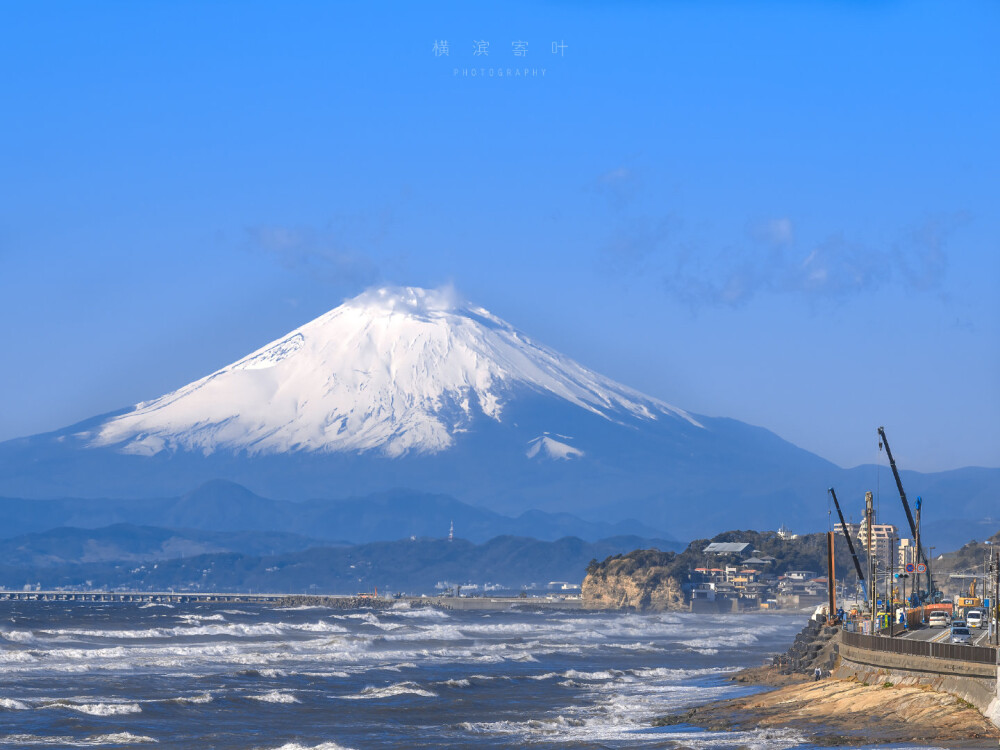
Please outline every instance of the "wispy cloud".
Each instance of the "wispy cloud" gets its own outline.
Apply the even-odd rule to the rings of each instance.
[[[753,224],[749,230],[749,234],[758,241],[780,246],[792,244],[794,240],[794,226],[792,221],[789,217],[771,218],[771,219]]]
[[[640,187],[640,180],[638,174],[631,168],[624,166],[619,166],[599,175],[588,187],[607,201],[608,205],[616,212],[621,212],[634,202]]]
[[[808,243],[797,240],[797,228],[789,217],[774,218],[749,226],[747,236],[726,247],[707,247],[683,231],[683,223],[673,215],[658,220],[635,218],[621,224],[621,228],[600,249],[602,270],[624,275],[659,274],[669,295],[695,309],[711,306],[741,307],[760,295],[798,295],[811,301],[842,300],[895,284],[918,294],[943,290],[948,268],[948,245],[955,229],[967,220],[963,215],[929,218],[918,226],[901,232],[897,240],[883,246],[839,232],[817,242]]]
[[[265,253],[278,262],[283,268],[307,275],[311,278],[330,283],[356,286],[369,286],[380,279],[381,273],[372,251],[378,246],[385,231],[386,224],[355,218],[334,220],[323,229],[274,225],[260,225],[247,228],[247,236],[251,250]]]
[[[642,273],[652,270],[658,258],[670,245],[680,228],[680,221],[671,215],[655,219],[643,217],[622,223],[621,227],[602,247],[600,253],[600,263],[604,270],[619,275]]]

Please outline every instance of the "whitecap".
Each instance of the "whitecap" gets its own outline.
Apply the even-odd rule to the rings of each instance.
[[[305,745],[298,743],[287,743],[272,750],[352,750],[352,749],[334,742],[324,742],[317,745]]]
[[[342,698],[352,700],[367,699],[377,699],[409,694],[424,697],[437,697],[437,693],[421,688],[418,684],[411,682],[402,682],[379,688],[370,686],[363,689],[361,693],[354,695],[339,696]]]
[[[33,633],[29,631],[19,631],[15,630],[11,631],[0,632],[0,636],[11,642],[18,643],[31,643],[36,642],[37,639]]]
[[[156,739],[151,737],[133,734],[129,732],[120,732],[116,733],[106,734],[85,737],[59,736],[42,736],[23,734],[0,736],[0,746],[12,745],[18,747],[36,746],[59,747],[97,747],[107,745],[125,745],[158,743]]]
[[[293,694],[285,692],[275,691],[270,692],[258,695],[248,695],[247,697],[251,699],[263,702],[287,704],[301,702]]]
[[[95,716],[108,716],[134,714],[143,711],[138,703],[103,703],[75,703],[60,700],[40,706],[44,708],[64,708]]]
[[[206,704],[212,702],[214,699],[211,693],[206,692],[189,696],[181,696],[167,700],[169,702],[187,704]]]

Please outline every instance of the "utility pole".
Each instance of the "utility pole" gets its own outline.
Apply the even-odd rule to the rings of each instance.
[[[876,618],[877,582],[875,575],[875,557],[872,551],[872,529],[874,516],[873,501],[873,495],[871,491],[867,491],[865,496],[866,508],[865,513],[867,532],[866,552],[868,557],[869,579],[872,583],[870,609],[871,631],[873,636],[876,632],[875,624]]]
[[[1000,551],[994,551],[994,563],[993,567],[994,573],[994,598],[992,602],[991,601],[995,626],[994,627],[994,635],[995,645],[1000,646]]]
[[[915,506],[916,513],[915,516],[915,523],[916,527],[914,543],[917,551],[916,558],[914,561],[915,569],[915,577],[914,590],[919,592],[920,574],[916,569],[916,565],[920,560],[920,553],[921,515],[922,498],[917,495]],[[932,596],[931,586],[928,584],[928,599]]]
[[[896,536],[894,534],[890,536],[890,554],[893,558],[891,564],[889,580],[889,593],[891,601],[890,611],[891,609],[890,635],[894,636],[896,620],[897,619],[896,608],[895,584],[897,576],[898,553]]]
[[[927,573],[927,580],[929,595],[932,603],[934,603],[934,599],[933,594],[934,586],[930,568],[928,568]],[[929,546],[928,549],[929,558],[933,560],[933,552],[936,547],[934,546]]]
[[[827,531],[828,560],[828,580],[829,612],[828,623],[832,624],[836,619],[835,569],[834,560],[834,531]]]

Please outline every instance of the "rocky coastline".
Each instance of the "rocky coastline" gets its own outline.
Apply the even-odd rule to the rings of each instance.
[[[731,679],[735,682],[758,687],[751,695],[709,703],[657,719],[654,726],[688,725],[714,731],[738,731],[764,728],[791,729],[802,733],[810,744],[819,746],[842,747],[889,743],[911,743],[959,748],[997,748],[1000,730],[967,701],[924,685],[903,685],[887,681],[877,684],[830,676],[837,659],[834,647],[838,630],[819,619],[810,621],[786,653],[775,657],[771,664],[738,672]],[[822,676],[817,680],[814,673],[818,667]]]
[[[670,610],[687,611],[684,594],[670,564],[674,554],[649,550],[634,552],[627,556],[612,557],[600,564],[592,564],[582,584],[582,604],[584,609],[595,610],[624,610],[653,612]]]

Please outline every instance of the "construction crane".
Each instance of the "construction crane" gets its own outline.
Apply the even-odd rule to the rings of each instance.
[[[881,440],[880,447],[884,446],[903,506],[914,541],[917,546],[918,558],[922,558],[926,566],[926,572],[928,583],[928,596],[933,596],[933,584],[931,576],[931,565],[920,543],[916,525],[894,460],[885,434],[884,427],[880,426],[877,430]]]
[[[829,487],[828,491],[832,498],[840,520],[842,531],[846,539],[852,558],[860,584],[862,588],[866,603],[868,599],[868,590],[863,571],[857,554],[850,535],[840,506],[833,487]]]

